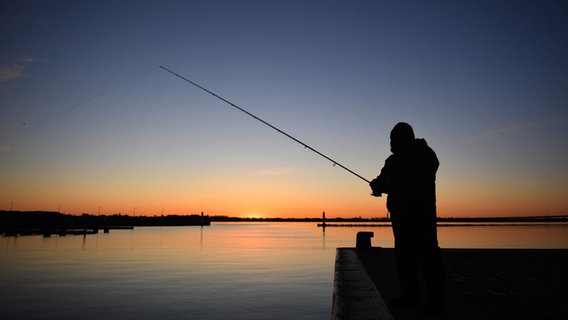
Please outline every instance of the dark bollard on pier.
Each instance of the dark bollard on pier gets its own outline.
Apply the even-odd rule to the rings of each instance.
[[[371,238],[374,237],[374,232],[373,232],[362,231],[357,233],[356,240],[356,248],[358,251],[365,250],[369,250],[372,248],[371,243]]]

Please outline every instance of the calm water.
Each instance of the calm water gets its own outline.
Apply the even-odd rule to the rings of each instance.
[[[331,312],[334,261],[336,247],[354,247],[356,233],[362,230],[375,232],[373,246],[392,247],[393,241],[390,227],[326,228],[325,233],[313,223],[216,223],[208,227],[152,227],[129,230],[113,230],[108,234],[43,238],[39,236],[14,237],[0,237],[0,314],[2,318],[35,319],[157,319],[329,319]],[[568,224],[563,225],[527,226],[447,227],[439,228],[440,245],[446,248],[568,248]]]

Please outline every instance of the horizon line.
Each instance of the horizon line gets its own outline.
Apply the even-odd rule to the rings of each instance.
[[[18,210],[0,210],[0,213],[18,212],[21,213],[55,213],[64,215],[79,216],[83,215],[98,216],[113,216],[117,215],[121,216],[138,217],[148,217],[183,216],[189,216],[202,215],[211,218],[221,219],[242,220],[250,221],[257,220],[263,220],[267,221],[272,220],[323,220],[323,217],[243,217],[223,215],[212,215],[204,214],[204,212],[198,213],[180,214],[176,213],[148,215],[134,215],[118,213],[110,214],[93,214],[89,213],[73,214],[56,211],[40,210],[28,210],[24,211]],[[568,218],[568,214],[555,214],[553,215],[538,215],[516,216],[473,216],[437,217],[438,220],[453,219],[494,219],[498,220],[513,219],[535,219]],[[360,216],[350,217],[339,217],[327,217],[324,219],[329,221],[336,220],[366,220],[370,221],[385,220],[390,220],[390,217],[375,217],[365,218]]]

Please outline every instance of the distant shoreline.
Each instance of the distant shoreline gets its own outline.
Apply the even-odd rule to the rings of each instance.
[[[49,238],[52,234],[65,235],[69,234],[78,235],[95,234],[102,230],[107,233],[110,229],[132,229],[141,226],[208,226],[212,223],[209,217],[202,215],[173,215],[149,217],[145,216],[130,216],[118,214],[114,215],[92,215],[88,214],[78,215],[63,214],[58,212],[30,211],[0,211],[0,234],[6,236],[35,235],[39,234]]]
[[[436,227],[519,227],[550,226],[568,226],[568,221],[548,221],[544,222],[540,221],[532,221],[530,222],[488,222],[484,223],[468,222],[446,223],[442,223],[438,222]],[[391,227],[391,223],[374,223],[370,222],[368,223],[325,223],[327,224],[319,223],[316,225],[319,227]]]
[[[8,216],[12,219],[16,219],[20,217],[28,219],[31,217],[38,219],[44,219],[48,217],[62,219],[90,221],[101,221],[106,219],[121,220],[133,222],[136,225],[143,225],[159,223],[158,225],[164,225],[161,223],[172,223],[175,225],[191,222],[193,223],[198,220],[204,219],[204,222],[322,222],[324,221],[321,217],[315,218],[283,218],[279,217],[271,218],[249,217],[233,217],[224,215],[184,214],[154,215],[156,216],[138,216],[124,215],[119,213],[110,215],[96,215],[85,213],[81,215],[75,215],[49,211],[14,211],[0,210],[0,223],[5,222]],[[504,217],[438,217],[438,223],[446,223],[455,225],[455,223],[496,223],[512,223],[547,222],[568,222],[568,214],[566,215],[552,215],[530,216]],[[326,223],[390,223],[391,219],[386,217],[376,218],[369,218],[355,217],[347,218],[338,217],[334,218],[324,218]]]
[[[470,218],[466,217],[458,218],[437,218],[438,223],[445,223],[449,224],[458,223],[525,223],[548,222],[568,222],[568,215],[562,216],[550,216],[528,217],[480,217]],[[238,222],[242,221],[261,222],[322,222],[322,218],[251,218],[229,217],[225,217],[211,216],[211,221],[218,222]],[[391,218],[326,218],[325,223],[343,223],[347,222],[352,223],[391,223]]]
[[[111,215],[93,215],[89,214],[75,215],[44,211],[0,211],[0,235],[9,236],[32,235],[42,235],[47,238],[53,235],[80,235],[95,234],[102,230],[106,233],[113,229],[132,229],[136,227],[175,226],[209,226],[214,222],[226,222],[245,223],[270,222],[274,223],[285,222],[310,222],[321,228],[334,227],[390,227],[391,223],[389,218],[333,218],[329,219],[317,218],[245,218],[222,216],[210,216],[202,214],[146,216],[133,216],[117,214]],[[505,217],[461,218],[438,218],[438,227],[510,226],[563,225],[568,226],[568,216],[563,214],[558,216]]]

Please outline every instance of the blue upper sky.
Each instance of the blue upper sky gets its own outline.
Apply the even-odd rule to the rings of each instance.
[[[158,68],[164,65],[211,90],[296,137],[371,180],[389,154],[388,134],[395,122],[406,121],[436,150],[442,164],[438,176],[439,211],[442,216],[567,213],[568,179],[568,3],[564,1],[2,1],[0,9],[0,208],[61,210],[75,213],[90,212],[101,207],[111,212],[202,211],[236,215],[319,215],[323,209],[338,215],[383,216],[384,202],[368,196],[368,186],[362,181],[211,96]]]

